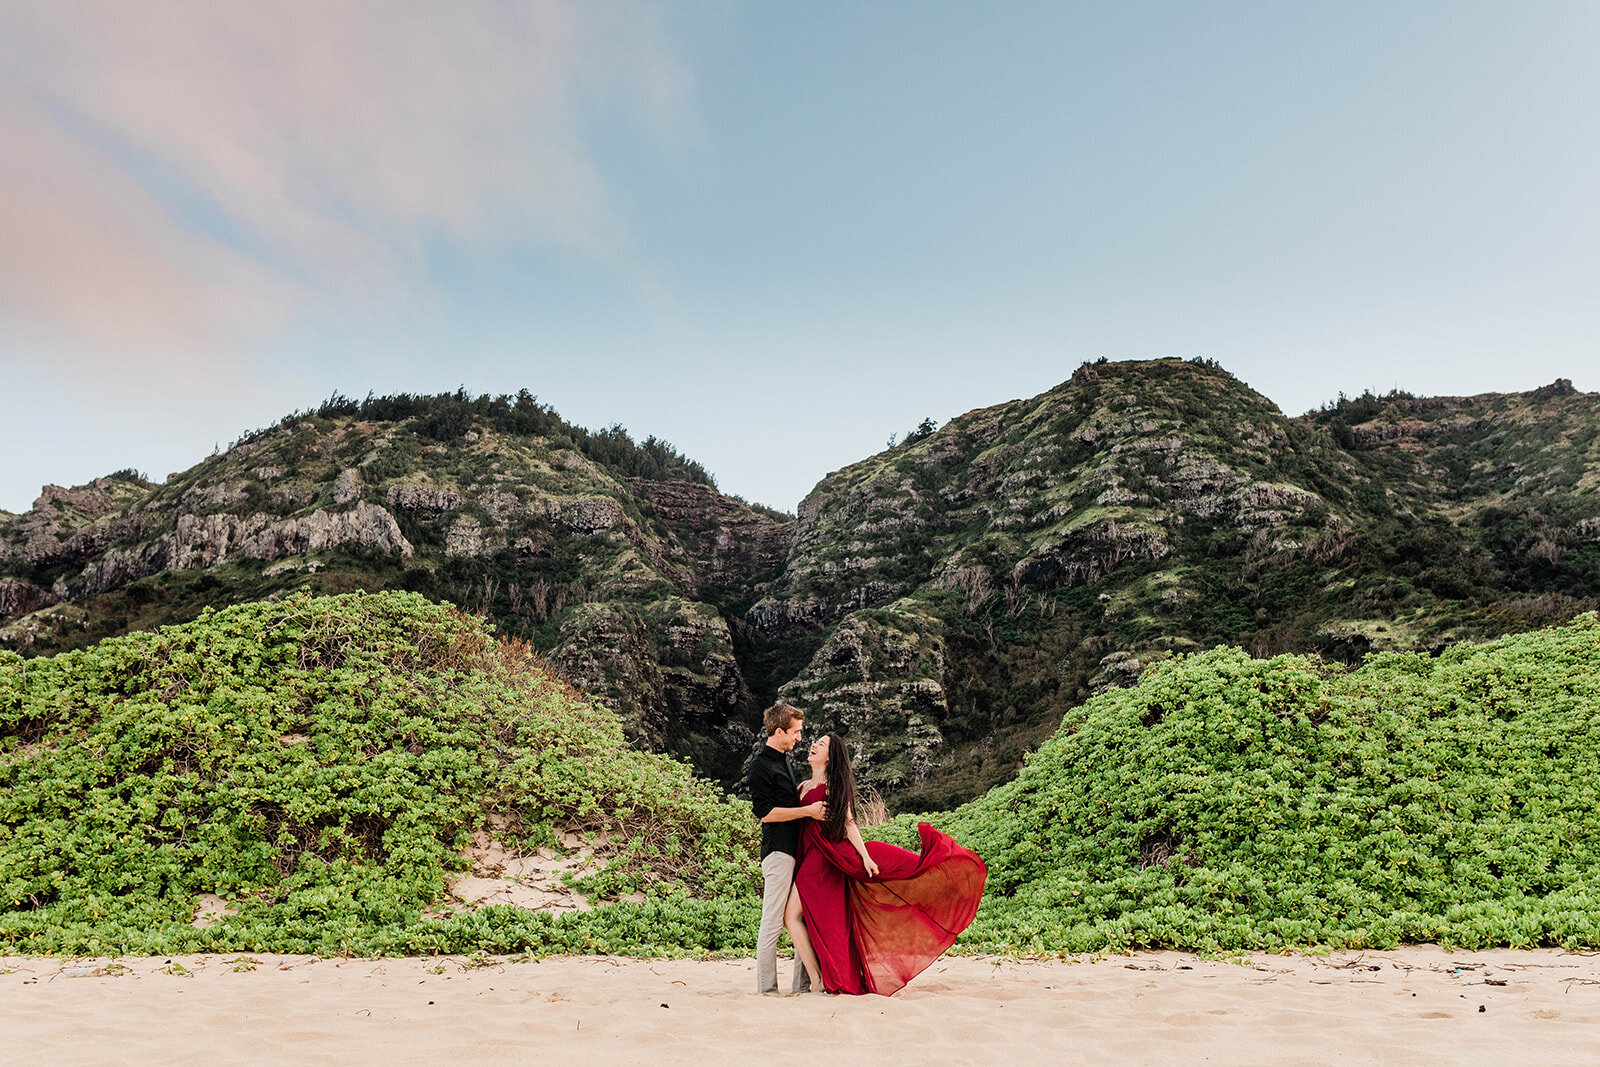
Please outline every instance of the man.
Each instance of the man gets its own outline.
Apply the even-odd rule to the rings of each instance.
[[[777,942],[783,926],[785,907],[793,883],[800,833],[798,820],[806,818],[825,819],[826,810],[823,801],[800,807],[797,787],[786,754],[798,743],[803,725],[804,712],[782,702],[766,710],[763,718],[768,740],[745,770],[755,815],[762,823],[761,865],[764,881],[762,916],[755,950],[758,993],[777,994]],[[798,955],[793,966],[792,993],[809,992],[809,979]]]

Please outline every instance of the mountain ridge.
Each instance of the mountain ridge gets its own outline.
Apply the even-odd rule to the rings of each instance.
[[[899,806],[948,807],[1008,778],[1069,709],[1095,692],[1132,682],[1149,662],[1225,643],[1256,653],[1311,652],[1353,663],[1370,650],[1431,648],[1561,621],[1600,603],[1600,397],[1561,381],[1524,393],[1435,398],[1363,394],[1293,418],[1211,361],[1088,362],[1045,394],[974,410],[825,476],[790,517],[720,493],[706,470],[653,437],[638,445],[618,426],[596,434],[571,426],[533,397],[334,398],[315,412],[297,413],[156,486],[127,471],[75,488],[48,487],[28,513],[0,518],[0,646],[38,654],[191,616],[199,606],[287,593],[403,588],[459,603],[535,646],[562,675],[613,707],[635,741],[692,760],[701,772],[729,783],[758,734],[759,707],[780,696],[808,706],[814,726],[846,732],[861,753],[861,774]]]

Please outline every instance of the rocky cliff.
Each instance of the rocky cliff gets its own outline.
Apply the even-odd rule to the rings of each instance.
[[[606,699],[640,742],[693,759],[706,773],[727,777],[753,742],[758,714],[733,652],[727,614],[737,615],[782,567],[790,539],[788,519],[723,495],[659,442],[638,446],[618,430],[589,436],[529,399],[495,402],[409,397],[395,418],[372,418],[396,405],[334,401],[320,413],[293,417],[156,486],[128,473],[69,490],[48,486],[30,512],[0,520],[0,642],[39,654],[193,616],[203,605],[248,600],[301,588],[322,592],[400,587],[455,601],[488,616],[502,633],[530,641],[572,681]]]
[[[790,518],[719,493],[702,470],[660,442],[574,428],[530,398],[404,397],[335,402],[261,432],[157,486],[127,472],[72,489],[48,487],[28,513],[0,517],[0,645],[39,654],[190,617],[202,606],[276,595],[286,590],[413,589],[487,615],[502,633],[529,641],[569,680],[604,697],[641,743],[691,759],[702,772],[729,781],[755,741],[758,710],[779,695],[809,708],[814,729],[839,729],[861,750],[861,774],[899,807],[935,807],[963,800],[1012,775],[1026,752],[1092,691],[1130,684],[1151,661],[1227,642],[1256,652],[1311,651],[1352,663],[1374,650],[1429,647],[1548,624],[1600,604],[1600,397],[1562,382],[1528,393],[1455,398],[1361,395],[1294,419],[1213,363],[1172,360],[1086,364],[1049,393],[973,412],[825,477]]]
[[[758,677],[863,748],[864,774],[906,806],[936,806],[964,799],[1013,774],[1023,753],[1056,726],[1065,710],[1098,689],[1130,684],[1151,660],[1229,642],[1257,652],[1313,651],[1352,663],[1371,650],[1429,646],[1553,622],[1595,605],[1600,591],[1600,400],[1563,382],[1529,394],[1452,399],[1364,398],[1294,419],[1213,364],[1170,360],[1083,365],[1065,384],[1041,396],[968,413],[935,432],[829,475],[801,504],[789,564],[745,619],[778,669]]]

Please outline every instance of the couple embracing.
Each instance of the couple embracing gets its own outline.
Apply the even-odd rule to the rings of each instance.
[[[756,953],[758,993],[777,994],[777,944],[780,931],[787,928],[796,951],[792,991],[891,995],[945,952],[976,915],[987,871],[981,859],[926,823],[919,824],[921,854],[879,842],[864,842],[856,822],[854,777],[847,744],[834,733],[819,738],[809,746],[810,779],[797,787],[787,755],[800,742],[805,712],[781,702],[764,712],[767,740],[746,771],[755,815],[762,823],[763,908]]]

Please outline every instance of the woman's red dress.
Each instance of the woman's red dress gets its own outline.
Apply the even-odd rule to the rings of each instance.
[[[869,878],[858,854],[848,839],[836,842],[825,839],[819,821],[807,819],[802,829],[801,856],[796,875],[808,933],[819,960],[824,985],[829,992],[893,994],[945,952],[977,914],[987,871],[982,859],[927,823],[920,823],[921,854],[880,842],[866,841],[867,850],[879,867],[879,875]],[[800,798],[805,805],[822,798],[826,785],[817,785]]]

